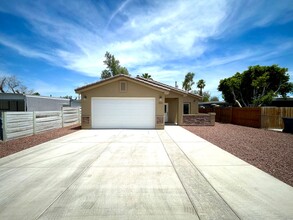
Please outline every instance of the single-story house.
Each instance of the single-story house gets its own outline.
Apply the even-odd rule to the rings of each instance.
[[[82,128],[150,128],[163,129],[166,123],[183,125],[184,124],[191,124],[187,122],[193,119],[187,116],[198,115],[198,103],[202,97],[171,86],[152,80],[139,77],[134,78],[126,75],[116,75],[116,76],[77,88],[75,91],[81,95],[82,119]]]

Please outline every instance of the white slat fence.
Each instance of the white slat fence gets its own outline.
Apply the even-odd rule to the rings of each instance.
[[[3,136],[3,140],[5,141],[35,134],[49,130],[64,127],[70,126],[76,124],[80,124],[81,120],[81,108],[63,107],[61,111],[49,111],[27,112],[2,112],[2,120]]]

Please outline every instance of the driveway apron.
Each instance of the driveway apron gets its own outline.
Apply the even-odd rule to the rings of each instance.
[[[0,159],[0,219],[290,219],[293,215],[293,188],[276,179],[178,126],[166,126],[166,130],[82,130],[23,151],[7,157]]]

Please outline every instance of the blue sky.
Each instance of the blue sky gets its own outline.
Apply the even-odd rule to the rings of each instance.
[[[231,76],[237,72],[241,72],[251,65],[270,65],[275,64],[289,68],[289,75],[293,81],[293,0],[287,0],[226,0],[173,0],[165,1],[129,0],[123,1],[109,0],[82,0],[78,1],[68,0],[58,1],[42,0],[36,1],[0,0],[0,75],[15,75],[28,87],[46,96],[52,95],[57,97],[68,95],[76,96],[74,89],[85,84],[94,82],[99,80],[100,74],[105,67],[103,63],[105,51],[109,51],[120,61],[121,65],[127,67],[132,77],[146,72],[152,75],[155,80],[172,85],[177,81],[181,86],[186,72],[195,72],[195,82],[203,78],[206,82],[205,91],[209,91],[214,96],[222,97],[217,90],[219,80]]]

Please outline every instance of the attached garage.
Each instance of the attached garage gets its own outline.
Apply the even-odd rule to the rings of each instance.
[[[171,86],[149,79],[145,79],[138,76],[134,78],[126,75],[117,75],[112,77],[90,84],[77,88],[75,91],[80,94],[82,110],[81,121],[81,126],[86,129],[93,128],[116,128],[163,129],[166,122],[180,125],[188,122],[192,120],[198,122],[192,114],[198,114],[198,101],[201,97]],[[188,111],[184,112],[184,105]]]
[[[92,128],[155,128],[155,115],[156,109],[155,102],[155,98],[136,98],[114,97],[92,97],[91,103],[92,109],[91,116],[92,114]]]

